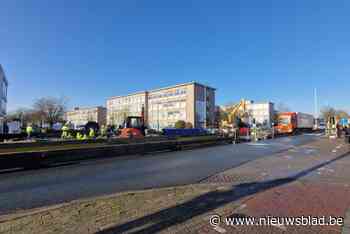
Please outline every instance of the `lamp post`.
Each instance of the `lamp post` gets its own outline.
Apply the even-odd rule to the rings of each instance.
[[[158,133],[160,129],[159,116],[159,102],[157,102],[157,129]]]

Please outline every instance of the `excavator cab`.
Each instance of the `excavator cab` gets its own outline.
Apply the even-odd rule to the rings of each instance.
[[[145,128],[143,118],[138,116],[130,116],[125,119],[125,120],[122,127],[120,137],[123,138],[144,138],[145,134]]]

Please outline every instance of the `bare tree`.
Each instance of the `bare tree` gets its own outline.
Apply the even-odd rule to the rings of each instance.
[[[349,118],[349,113],[343,110],[337,110],[336,112],[336,116],[340,119],[347,118],[345,119]]]
[[[41,119],[41,121],[49,124],[51,129],[56,122],[63,121],[64,114],[66,110],[67,99],[63,98],[47,97],[37,99],[33,106],[34,111],[37,112]]]
[[[229,116],[229,112],[224,110],[221,108],[220,107],[219,114],[219,120],[220,122],[224,121],[228,121]]]
[[[288,106],[283,103],[281,103],[281,102],[277,104],[276,109],[278,112],[290,112],[291,110]]]

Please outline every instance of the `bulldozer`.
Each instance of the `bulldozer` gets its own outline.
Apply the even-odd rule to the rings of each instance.
[[[145,127],[144,122],[142,117],[136,116],[128,116],[125,120],[122,127],[121,132],[119,137],[122,138],[144,138],[145,136]]]
[[[141,116],[130,116],[126,117],[122,126],[122,128],[120,132],[119,138],[144,138],[146,134],[145,135],[145,131],[146,127],[145,126],[144,107],[142,107]]]

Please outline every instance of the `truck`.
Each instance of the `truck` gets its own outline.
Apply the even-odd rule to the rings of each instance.
[[[312,131],[314,126],[314,119],[313,115],[308,114],[299,112],[282,112],[277,114],[277,124],[275,128],[277,134],[294,134],[298,132],[308,131]]]

